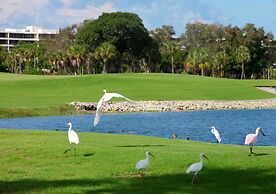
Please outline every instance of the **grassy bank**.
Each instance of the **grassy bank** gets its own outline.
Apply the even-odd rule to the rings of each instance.
[[[274,147],[256,147],[255,150],[259,155],[249,157],[247,146],[219,145],[189,141],[127,135],[102,134],[90,133],[79,133],[80,141],[77,150],[77,157],[62,152],[69,147],[66,132],[56,131],[6,130],[1,129],[0,134],[1,138],[0,157],[1,166],[0,171],[0,193],[160,193],[260,193],[274,193],[276,189],[276,165],[275,161],[276,153]],[[212,161],[206,161],[204,168],[199,174],[199,182],[195,185],[191,185],[192,175],[183,173],[185,169],[192,163],[199,161],[199,152],[204,152]],[[155,155],[155,159],[151,159],[149,168],[144,179],[139,178],[134,168],[136,162],[144,158],[147,149]]]
[[[21,75],[0,73],[0,108],[2,109],[20,112],[21,110],[25,110],[42,115],[52,114],[51,109],[60,109],[65,103],[75,101],[98,101],[103,94],[102,90],[106,89],[113,92],[118,92],[134,100],[236,100],[273,98],[276,96],[259,90],[254,87],[263,85],[267,86],[276,85],[274,80],[243,80],[223,79],[197,76],[162,74],[118,74],[96,75],[74,76],[49,76]],[[1,110],[0,117],[5,117],[10,114],[5,114]],[[61,115],[67,112],[60,112]],[[38,108],[40,111],[34,111]],[[47,109],[50,111],[41,111]]]

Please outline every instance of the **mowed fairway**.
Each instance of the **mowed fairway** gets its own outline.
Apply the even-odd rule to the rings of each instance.
[[[243,100],[256,99],[273,98],[276,96],[259,90],[254,86],[265,85],[276,85],[275,80],[242,80],[224,79],[178,74],[173,75],[169,74],[117,74],[95,75],[73,76],[48,76],[26,75],[20,75],[0,73],[0,108],[16,109],[21,108],[25,108],[29,109],[36,108],[47,108],[63,106],[67,103],[72,101],[95,102],[99,100],[103,93],[102,89],[107,89],[107,91],[120,93],[134,100]]]
[[[275,147],[255,147],[256,156],[248,156],[248,148],[244,146],[214,144],[189,141],[127,135],[84,133],[79,133],[80,141],[77,150],[77,156],[62,153],[69,147],[66,131],[62,132],[53,131],[6,130],[1,129],[0,134],[1,138],[0,159],[1,164],[0,173],[0,193],[160,193],[260,193],[275,193],[276,187],[276,165],[275,160],[276,154]],[[205,161],[203,170],[198,174],[199,180],[195,185],[191,185],[192,174],[183,173],[191,163],[199,162],[199,152],[203,152],[210,158],[210,162]],[[155,159],[150,158],[150,166],[143,179],[139,178],[134,168],[137,161],[144,158],[147,149],[155,155]]]
[[[181,140],[166,139],[129,135],[99,134],[88,132],[79,133],[80,143],[77,147],[77,157],[72,153],[62,153],[70,147],[67,137],[67,131],[50,131],[10,130],[0,129],[1,144],[0,151],[0,193],[140,193],[156,193],[160,194],[171,193],[274,193],[276,189],[276,165],[275,160],[276,154],[275,147],[254,147],[256,155],[249,157],[249,148],[244,146],[214,144]],[[33,115],[45,115],[54,113],[53,109],[57,109],[56,113],[62,113],[65,103],[73,101],[98,101],[102,94],[103,89],[113,92],[118,92],[134,100],[227,100],[275,98],[275,95],[256,90],[255,85],[275,85],[275,80],[248,80],[244,81],[236,80],[183,75],[157,74],[119,74],[76,76],[46,76],[16,75],[0,73],[0,117],[20,116],[29,115],[33,110]],[[191,186],[192,174],[185,174],[186,168],[191,164],[199,161],[199,156],[201,152],[205,153],[211,161],[205,161],[203,170],[199,174],[199,182]],[[145,151],[150,151],[155,155],[155,159],[150,158],[150,166],[142,180],[138,175],[134,168],[137,161],[145,158]]]

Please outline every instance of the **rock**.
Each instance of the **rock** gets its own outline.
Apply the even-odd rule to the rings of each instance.
[[[258,100],[236,101],[136,101],[135,105],[124,102],[114,102],[111,104],[105,102],[102,106],[102,112],[142,112],[157,111],[161,112],[168,111],[166,112],[173,111],[183,111],[206,110],[211,110],[246,109],[253,109],[272,108],[276,108],[276,99],[269,100]],[[71,102],[70,105],[74,106],[77,110],[88,111],[96,111],[97,106],[97,102]]]

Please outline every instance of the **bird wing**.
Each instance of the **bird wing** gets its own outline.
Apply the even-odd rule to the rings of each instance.
[[[129,99],[122,95],[118,93],[111,93],[112,95],[112,97],[118,98],[122,98],[130,102],[134,102],[134,101]]]
[[[254,135],[256,134],[248,134],[246,137],[245,141],[245,145],[254,144],[256,142],[257,138],[258,137]]]
[[[77,133],[74,131],[72,129],[69,133],[69,142],[72,143],[70,142],[77,144],[79,143],[79,139]]]
[[[104,95],[99,101],[97,105],[97,108],[96,113],[94,119],[94,127],[97,125],[100,119],[100,110],[103,103],[104,97]]]
[[[191,165],[186,171],[186,173],[196,172],[201,170],[202,166],[200,163],[195,163]]]
[[[94,124],[93,122],[94,126],[94,127],[99,123],[100,117],[100,111],[96,111],[96,114],[94,120]]]
[[[145,169],[146,169],[148,165],[146,160],[142,160],[138,161],[135,168],[138,170]]]
[[[215,130],[214,134],[216,138],[220,143],[221,141],[221,140],[219,132],[216,130]]]

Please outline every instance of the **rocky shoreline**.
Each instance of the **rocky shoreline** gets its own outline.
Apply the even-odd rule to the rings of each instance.
[[[243,100],[227,101],[217,100],[195,101],[135,101],[135,103],[121,102],[104,103],[102,106],[102,112],[121,112],[119,113],[128,112],[159,112],[182,111],[186,111],[209,110],[223,110],[246,109],[261,109],[276,108],[276,98],[272,99],[260,100]],[[95,111],[97,106],[97,102],[73,102],[69,103],[78,110],[85,111]]]

